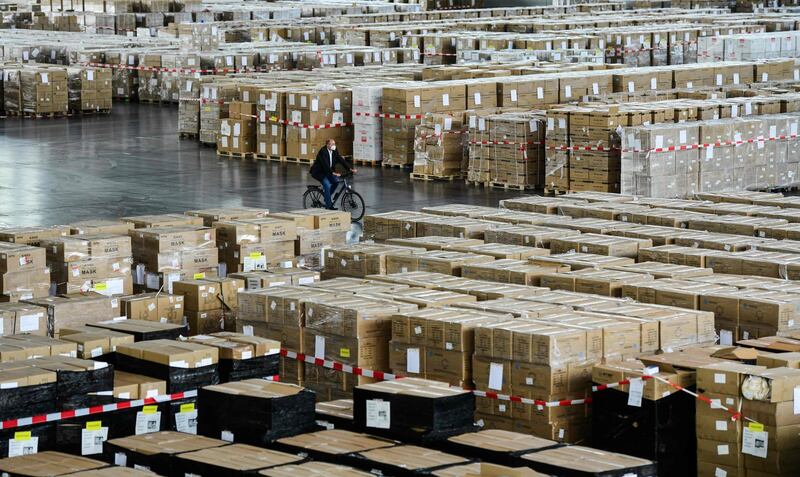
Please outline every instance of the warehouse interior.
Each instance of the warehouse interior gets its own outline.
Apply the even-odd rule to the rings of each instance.
[[[323,0],[9,0],[0,3],[0,473],[1,477],[796,477],[800,471],[800,125],[800,4],[792,0],[765,3],[739,0]]]

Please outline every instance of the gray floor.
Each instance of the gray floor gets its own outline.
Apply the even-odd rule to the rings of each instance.
[[[230,206],[260,206],[275,210],[289,210],[301,207],[301,195],[312,179],[307,175],[307,166],[274,163],[219,159],[212,149],[201,147],[194,140],[179,140],[177,132],[177,107],[116,103],[110,116],[41,120],[9,118],[0,120],[0,224],[17,226],[63,224],[85,219],[176,212],[199,208]],[[456,202],[495,206],[499,199],[521,195],[517,192],[472,187],[460,182],[447,183],[411,181],[406,173],[396,169],[360,168],[354,187],[364,196],[369,212],[420,208],[424,206]]]

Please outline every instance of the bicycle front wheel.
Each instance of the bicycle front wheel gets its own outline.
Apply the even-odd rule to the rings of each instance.
[[[350,212],[352,221],[355,222],[359,221],[363,218],[365,211],[365,203],[361,195],[357,192],[348,189],[343,195],[340,202],[342,211]]]
[[[303,194],[303,205],[304,209],[315,208],[324,208],[325,204],[323,191],[319,188],[310,188]]]

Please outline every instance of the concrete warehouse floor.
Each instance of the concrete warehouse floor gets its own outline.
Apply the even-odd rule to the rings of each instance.
[[[14,226],[62,224],[89,219],[175,212],[209,207],[260,206],[276,210],[290,210],[302,207],[301,195],[312,181],[306,165],[219,159],[212,148],[201,147],[195,140],[178,140],[176,106],[115,103],[111,115],[71,119],[39,120],[0,119],[0,223]],[[416,210],[424,206],[459,202],[483,205],[496,205],[499,199],[518,196],[521,192],[487,189],[469,186],[461,182],[431,182],[411,181],[407,172],[396,169],[360,167],[354,186],[365,198],[369,213],[400,209]]]

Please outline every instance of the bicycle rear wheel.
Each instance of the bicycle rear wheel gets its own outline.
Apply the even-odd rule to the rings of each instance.
[[[323,192],[320,188],[316,187],[314,188],[310,188],[304,193],[303,198],[303,205],[304,209],[315,208],[325,208],[324,196]]]
[[[354,222],[360,221],[363,217],[365,212],[365,203],[361,195],[357,192],[350,190],[344,192],[340,201],[342,211],[346,211],[351,213],[351,220]]]

